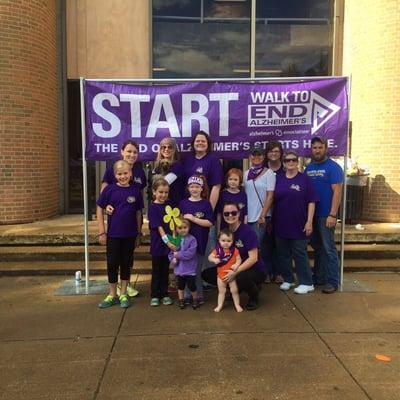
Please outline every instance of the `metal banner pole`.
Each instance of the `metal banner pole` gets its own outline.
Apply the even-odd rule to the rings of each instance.
[[[346,154],[344,157],[344,174],[343,195],[342,214],[341,219],[342,217],[341,230],[340,255],[340,290],[342,293],[343,289],[343,285],[344,263],[344,252],[345,232],[345,228],[346,208],[347,186],[346,178],[347,174],[347,159],[348,155]]]
[[[350,115],[351,83],[351,74],[348,80],[348,114],[349,116],[347,130],[347,145],[346,154],[344,158],[344,176],[343,193],[342,216],[341,232],[340,255],[340,291],[343,292],[344,267],[344,253],[345,231],[346,209],[347,187],[347,164],[349,152]]]
[[[81,123],[82,145],[82,161],[83,183],[83,189],[84,211],[84,231],[85,253],[85,284],[86,294],[90,293],[89,292],[89,246],[88,223],[88,195],[87,172],[87,163],[85,155],[86,145],[85,113],[84,96],[84,78],[80,77],[80,90],[81,112]]]

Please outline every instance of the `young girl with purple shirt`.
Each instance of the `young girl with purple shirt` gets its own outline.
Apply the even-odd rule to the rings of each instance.
[[[169,192],[169,186],[167,181],[161,178],[153,182],[152,190],[153,192],[153,202],[149,205],[148,212],[151,245],[150,243],[150,253],[152,257],[151,299],[150,306],[159,306],[161,300],[163,305],[171,305],[173,302],[168,293],[169,258],[168,257],[169,250],[176,251],[177,249],[169,240],[167,234],[170,232],[168,224],[164,222],[164,215],[166,215],[166,208],[169,204],[167,200]]]
[[[107,269],[109,285],[109,293],[103,301],[99,304],[99,308],[107,308],[119,303],[121,307],[125,308],[129,307],[130,303],[127,293],[127,288],[130,277],[130,271],[133,265],[133,253],[136,239],[141,227],[141,211],[143,207],[143,202],[141,194],[138,188],[130,183],[132,176],[130,165],[125,161],[117,161],[114,165],[114,172],[117,183],[109,185],[104,188],[97,201],[97,206],[96,213],[99,231],[99,243],[107,246]],[[113,208],[113,214],[108,216],[108,229],[106,234],[103,216],[103,210],[110,204]],[[121,291],[118,299],[117,295],[118,270],[120,271],[121,287]]]
[[[207,245],[208,237],[210,228],[213,224],[214,220],[213,210],[210,201],[207,200],[208,192],[207,182],[203,176],[199,175],[200,176],[191,176],[188,180],[188,184],[187,188],[190,195],[189,198],[185,199],[180,202],[179,207],[182,217],[191,221],[191,226],[190,233],[196,238],[198,246],[197,249],[197,256],[198,262],[196,274],[196,285],[198,296],[198,300],[199,304],[204,303],[202,281],[201,276],[202,266]],[[189,292],[187,291],[185,296],[189,297]]]
[[[228,202],[232,202],[237,204],[240,208],[240,218],[243,223],[247,224],[247,196],[245,192],[242,188],[243,179],[243,175],[242,171],[236,168],[231,168],[226,175],[225,181],[226,185],[225,189],[221,191],[218,203],[216,208],[217,212],[217,223],[216,225],[218,230],[226,228],[227,224],[223,218],[221,218],[223,205]]]
[[[180,220],[181,224],[175,229],[182,239],[179,249],[176,251],[170,251],[169,256],[168,256],[174,267],[174,272],[176,276],[178,290],[179,306],[181,309],[185,309],[184,296],[184,289],[187,284],[193,298],[192,307],[194,309],[198,308],[198,302],[196,286],[197,256],[197,242],[194,236],[189,233],[189,231],[191,224],[189,220],[181,218]]]

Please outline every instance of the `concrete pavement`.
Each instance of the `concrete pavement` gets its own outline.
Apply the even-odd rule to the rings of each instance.
[[[327,295],[318,292],[305,296],[282,293],[276,285],[264,285],[261,295],[260,308],[252,312],[236,313],[229,302],[221,314],[214,314],[215,293],[210,294],[208,302],[198,310],[179,310],[176,306],[149,308],[149,276],[142,276],[138,284],[141,294],[126,311],[117,306],[106,310],[98,310],[96,305],[103,297],[99,295],[79,296],[54,296],[55,291],[63,281],[63,277],[0,277],[0,399],[98,400],[119,399],[280,399],[350,399],[399,400],[400,393],[400,274],[359,274],[347,274],[347,278],[361,281],[369,292],[350,292]],[[391,356],[391,362],[377,361],[376,354]]]

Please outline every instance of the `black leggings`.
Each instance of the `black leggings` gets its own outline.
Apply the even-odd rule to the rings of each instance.
[[[195,274],[194,276],[189,275],[185,276],[176,275],[177,281],[177,286],[179,290],[184,290],[185,288],[186,283],[189,289],[192,293],[196,291],[196,278]]]
[[[264,281],[265,277],[264,273],[255,268],[252,267],[240,273],[236,276],[237,287],[238,285],[239,292],[244,292],[248,294],[249,298],[249,302],[253,302],[258,303],[258,298],[259,292],[258,285]],[[202,276],[203,280],[212,285],[217,285],[217,267],[213,267],[207,269],[202,272]]]
[[[162,298],[168,296],[168,288],[169,266],[170,263],[167,255],[163,256],[152,256],[152,267],[151,290],[151,298]]]
[[[131,269],[133,265],[134,255],[134,250],[136,237],[122,238],[109,238],[108,236],[106,245],[107,251],[107,267],[108,279],[109,283],[118,283],[118,271],[120,271],[120,276],[121,280],[130,280]]]

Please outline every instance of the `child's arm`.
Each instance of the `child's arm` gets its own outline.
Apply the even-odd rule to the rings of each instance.
[[[96,214],[98,225],[98,229],[99,233],[98,238],[99,244],[104,245],[106,244],[106,237],[107,239],[106,233],[103,215],[103,209],[99,206],[97,206],[96,209]]]
[[[193,215],[188,213],[183,216],[183,218],[187,219],[193,223],[194,223],[202,227],[210,228],[213,224],[212,222],[206,219],[201,219],[193,216]]]
[[[171,242],[167,241],[164,240],[168,240],[167,236],[165,232],[165,231],[162,226],[159,226],[158,229],[158,231],[163,241],[169,249],[173,251],[177,251],[176,245],[175,247]]]
[[[220,263],[222,261],[215,255],[215,251],[214,251],[212,252],[211,252],[208,258],[208,259],[210,262],[215,264],[216,265]]]
[[[241,254],[237,254],[236,258],[236,262],[232,265],[230,269],[234,271],[235,273],[241,264],[242,262],[240,255]]]
[[[182,249],[176,253],[176,258],[180,260],[190,260],[194,258],[196,254],[197,248],[197,242],[195,239],[190,241],[187,248]]]

